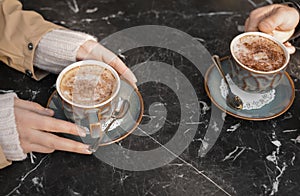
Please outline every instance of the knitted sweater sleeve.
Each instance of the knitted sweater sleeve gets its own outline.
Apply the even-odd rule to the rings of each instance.
[[[20,144],[19,135],[17,129],[15,120],[14,107],[14,99],[18,96],[14,93],[10,93],[6,94],[1,94],[0,97],[0,144],[2,152],[0,156],[0,162],[5,163],[5,161],[3,155],[4,153],[6,160],[14,161],[17,161],[24,160],[27,156],[23,151]]]
[[[49,32],[43,36],[39,43],[35,52],[34,59],[33,61],[35,66],[43,70],[48,71],[52,73],[58,73],[65,67],[76,61],[76,55],[79,48],[82,44],[89,40],[97,41],[96,38],[88,34],[82,32],[74,31],[63,29],[56,29]]]

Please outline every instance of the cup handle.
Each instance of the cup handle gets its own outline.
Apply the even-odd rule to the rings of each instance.
[[[88,118],[90,133],[91,138],[98,138],[103,136],[102,126],[100,122],[101,116],[101,114],[99,110],[93,110],[88,112]]]
[[[103,136],[102,126],[100,122],[96,122],[98,123],[93,123],[89,125],[91,137],[94,138],[100,138],[100,140]]]

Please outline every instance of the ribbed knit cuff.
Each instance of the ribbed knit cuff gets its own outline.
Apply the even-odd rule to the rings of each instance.
[[[60,29],[55,30],[51,31],[44,35],[40,41],[36,49],[33,61],[34,65],[39,68],[53,73],[58,73],[64,68],[72,63],[76,61],[76,57],[79,47],[87,41],[92,40],[96,41],[98,40],[94,37],[85,33],[75,31]]]
[[[0,95],[0,144],[2,148],[4,154],[7,160],[17,161],[22,160],[24,160],[27,156],[27,155],[23,153],[23,150],[20,145],[19,135],[16,126],[14,110],[14,98],[18,96],[14,93],[10,93],[6,94]]]

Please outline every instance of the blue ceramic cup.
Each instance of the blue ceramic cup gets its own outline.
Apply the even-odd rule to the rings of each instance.
[[[270,35],[264,33],[258,32],[247,32],[238,35],[231,41],[230,48],[232,58],[231,71],[230,75],[234,83],[241,89],[248,92],[258,93],[262,93],[268,91],[277,87],[283,77],[290,58],[290,56],[287,50],[283,44]],[[279,64],[276,69],[265,70],[263,66],[261,69],[251,67],[245,63],[245,61],[241,60],[241,55],[237,51],[237,45],[241,44],[241,40],[246,39],[250,42],[249,36],[252,36],[253,40],[258,37],[261,40],[255,44],[255,48],[249,49],[249,51],[246,49],[243,55],[247,59],[255,63],[256,59],[259,63],[267,59],[269,64]],[[244,42],[247,44],[245,46],[246,48],[253,43],[248,43]],[[283,58],[277,58],[276,55],[278,55]],[[261,66],[265,65],[262,62]]]

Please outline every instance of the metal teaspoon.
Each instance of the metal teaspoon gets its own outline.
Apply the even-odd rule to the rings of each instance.
[[[228,93],[226,97],[226,102],[230,107],[234,109],[239,110],[243,108],[243,103],[240,97],[233,93],[228,82],[226,77],[221,67],[221,64],[220,59],[218,55],[213,55],[212,58],[213,61],[215,66],[216,66],[218,70],[225,82],[228,88]]]
[[[130,105],[129,101],[125,99],[121,99],[120,101],[121,101],[116,108],[111,116],[112,120],[107,126],[103,132],[106,134],[113,123],[118,119],[120,119],[124,117],[129,109]],[[98,148],[100,143],[101,143],[102,137],[99,137],[89,148],[90,151],[92,152],[96,152]]]

